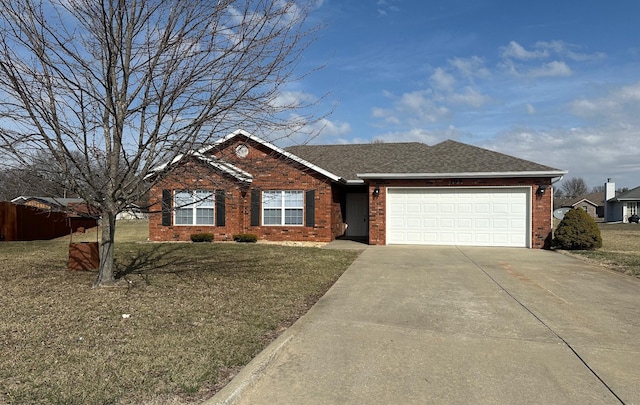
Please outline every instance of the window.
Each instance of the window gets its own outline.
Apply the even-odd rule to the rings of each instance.
[[[262,194],[263,220],[263,225],[303,225],[304,203],[304,196],[303,191],[264,191]]]
[[[627,202],[627,216],[630,217],[630,216],[638,214],[637,205],[637,203],[635,202]]]
[[[175,218],[174,225],[214,225],[214,195],[212,191],[202,190],[189,191],[187,190],[176,190],[174,197]]]

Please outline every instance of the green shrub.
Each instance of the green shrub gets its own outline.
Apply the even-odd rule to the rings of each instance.
[[[588,215],[584,210],[575,208],[568,211],[556,229],[553,241],[553,246],[557,248],[568,250],[593,250],[602,247],[602,240],[600,231],[593,218]]]
[[[248,242],[253,243],[257,242],[257,235],[253,234],[236,234],[234,235],[233,236],[233,240],[237,242]]]
[[[211,233],[195,233],[190,235],[190,238],[192,242],[212,242],[215,236]]]

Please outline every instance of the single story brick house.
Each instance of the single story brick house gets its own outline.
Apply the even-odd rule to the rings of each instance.
[[[552,230],[552,180],[565,175],[566,171],[450,140],[431,146],[416,142],[294,146],[282,149],[243,130],[237,130],[209,147],[185,154],[155,169],[155,173],[171,169],[166,178],[150,192],[149,238],[153,241],[189,240],[192,233],[211,232],[216,241],[233,240],[233,234],[248,233],[257,235],[259,240],[280,241],[311,241],[328,242],[340,237],[359,239],[373,245],[398,244],[426,244],[542,248],[549,241]]]

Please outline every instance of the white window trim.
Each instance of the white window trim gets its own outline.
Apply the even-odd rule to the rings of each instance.
[[[305,211],[304,190],[265,190],[261,192],[261,220],[262,226],[280,226],[303,227],[305,218]],[[302,220],[300,224],[285,224],[286,214],[286,209],[292,209],[301,210],[302,214]],[[301,193],[302,196],[301,205],[296,207],[288,206],[287,208],[285,205],[285,192],[292,192]],[[280,220],[280,224],[265,224],[265,210],[269,209],[280,209],[281,213]],[[265,207],[264,196],[266,192],[271,193],[275,193],[279,192],[281,196],[280,203],[280,207]]]
[[[173,226],[215,226],[215,194],[214,190],[198,189],[193,190],[177,189],[173,191]],[[212,210],[212,215],[213,223],[209,224],[197,224],[197,208],[207,208]],[[188,208],[192,209],[192,223],[188,224],[177,224],[177,214],[179,209],[186,209]],[[187,192],[191,194],[192,202],[184,206],[177,206],[176,201],[176,195],[179,193],[187,193]],[[196,198],[197,192],[203,192],[210,193],[211,197],[211,206],[199,206],[198,203],[203,201]]]

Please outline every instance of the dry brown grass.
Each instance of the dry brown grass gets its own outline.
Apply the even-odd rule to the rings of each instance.
[[[603,241],[603,247],[594,251],[573,251],[572,253],[592,262],[604,265],[615,270],[632,275],[640,276],[640,225],[627,223],[611,224],[603,223],[599,225]]]
[[[305,247],[247,244],[139,243],[146,239],[146,221],[119,224],[116,250],[120,280],[114,288],[91,288],[94,272],[71,272],[67,270],[68,238],[53,241],[2,242],[0,249],[0,403],[21,404],[103,404],[156,403],[183,404],[196,403],[211,395],[238,369],[245,364],[271,340],[312,305],[353,261],[358,253]],[[74,235],[74,241],[95,240],[95,230],[89,230],[85,236]]]

